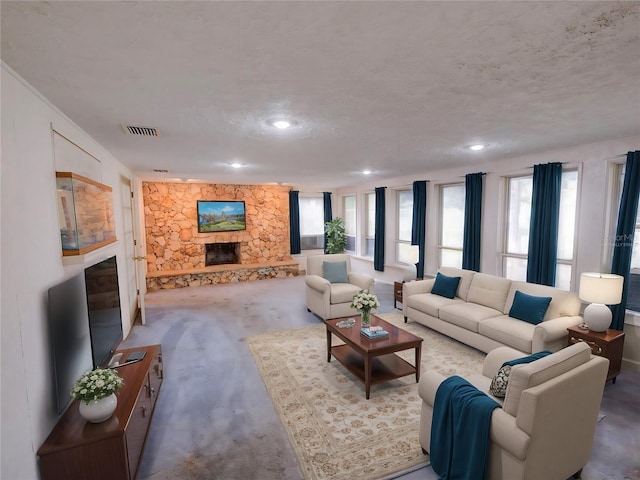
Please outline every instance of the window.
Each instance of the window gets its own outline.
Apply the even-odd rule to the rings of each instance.
[[[314,196],[301,196],[299,199],[300,220],[301,250],[324,249],[324,205],[322,197]]]
[[[376,204],[375,193],[365,193],[366,220],[365,237],[365,255],[372,257],[374,256],[375,228],[375,208]]]
[[[513,280],[526,281],[529,235],[533,182],[533,175],[507,178],[507,217],[505,239],[505,251],[503,255],[503,276]],[[577,206],[578,170],[564,170],[562,174],[558,237],[557,261],[555,286],[562,289],[570,290],[575,269],[574,260],[576,211]]]
[[[444,185],[440,187],[440,243],[439,247],[440,257],[440,266],[444,266],[462,268],[462,253],[464,234],[465,192],[466,190],[464,184],[456,184],[454,185]]]
[[[412,227],[413,217],[413,190],[401,190],[397,192],[397,221],[396,244],[396,261],[401,263],[414,264],[418,261],[418,248],[411,246]]]
[[[356,248],[356,195],[343,196],[343,216],[347,238],[347,243],[346,250],[350,252],[355,252]]]

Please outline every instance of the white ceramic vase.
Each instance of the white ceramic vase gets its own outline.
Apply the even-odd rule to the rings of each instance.
[[[89,422],[94,423],[99,423],[108,419],[109,419],[116,409],[117,403],[117,397],[114,392],[113,394],[99,400],[93,400],[87,403],[81,400],[79,404],[79,412],[82,417]]]

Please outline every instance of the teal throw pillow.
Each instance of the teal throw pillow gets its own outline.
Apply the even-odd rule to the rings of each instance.
[[[431,293],[448,298],[452,299],[455,297],[457,290],[461,277],[451,277],[444,275],[440,273],[437,273],[436,279],[431,291]]]
[[[349,283],[347,269],[346,261],[331,262],[323,261],[323,277],[331,283]]]
[[[509,316],[536,325],[542,322],[552,298],[553,297],[540,297],[528,295],[520,291],[516,291],[512,306],[509,312]]]
[[[551,351],[542,351],[531,355],[506,362],[503,364],[497,373],[493,378],[489,389],[489,393],[494,396],[500,398],[504,398],[506,395],[506,391],[510,374],[513,366],[520,364],[529,363],[551,354]]]

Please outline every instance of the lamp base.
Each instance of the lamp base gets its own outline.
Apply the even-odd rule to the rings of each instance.
[[[607,330],[611,324],[612,318],[612,314],[610,309],[606,305],[594,303],[587,306],[584,311],[584,321],[588,326],[591,331],[598,332],[603,332]]]

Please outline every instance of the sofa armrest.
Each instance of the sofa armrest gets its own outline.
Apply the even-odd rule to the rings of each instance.
[[[582,316],[566,316],[544,321],[537,325],[534,331],[532,346],[532,352],[536,352],[544,350],[556,351],[564,345],[566,345],[567,331],[567,327],[578,325],[583,322]]]
[[[491,422],[490,437],[491,441],[510,454],[520,460],[525,460],[531,437],[516,425],[516,418],[508,414],[500,408],[496,408],[493,412]]]
[[[322,293],[326,290],[330,289],[330,282],[326,279],[317,275],[305,275],[305,282],[307,286],[317,291]]]
[[[367,275],[358,273],[350,272],[348,275],[349,283],[353,284],[357,286],[363,290],[371,291],[374,282],[373,278]]]
[[[427,293],[430,293],[434,283],[435,283],[435,279],[429,279],[425,280],[419,280],[408,282],[403,283],[403,299],[411,295]]]
[[[506,346],[496,348],[488,353],[483,364],[482,375],[488,378],[493,378],[504,363],[511,360],[525,356],[526,354],[518,350]]]
[[[434,405],[436,393],[441,382],[447,378],[434,370],[428,370],[422,374],[419,381],[418,390],[419,395],[423,401],[425,403],[432,407]]]

